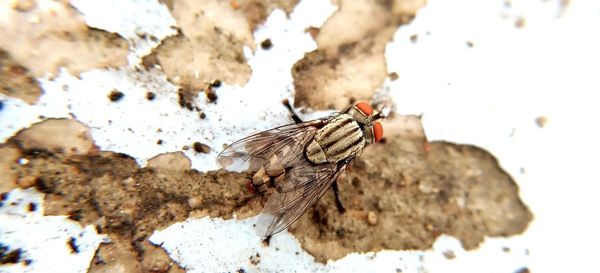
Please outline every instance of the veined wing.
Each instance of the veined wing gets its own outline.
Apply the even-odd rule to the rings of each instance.
[[[261,168],[270,160],[279,159],[278,165],[284,167],[292,166],[294,161],[302,157],[304,148],[306,143],[313,138],[318,129],[326,123],[326,119],[319,119],[300,123],[281,126],[270,130],[264,131],[234,142],[222,151],[217,158],[217,162],[226,169],[232,171],[250,171],[254,172]],[[273,155],[278,155],[278,157],[273,157]]]
[[[303,163],[296,165],[286,173],[284,181],[270,197],[262,211],[258,219],[256,229],[257,234],[261,236],[268,236],[280,232],[288,227],[304,214],[306,210],[317,202],[320,198],[329,188],[335,180],[345,169],[350,160],[342,163],[334,163],[322,165],[314,165],[304,158]]]

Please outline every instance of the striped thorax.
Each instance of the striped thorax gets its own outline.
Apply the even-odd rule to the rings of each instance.
[[[326,125],[320,129],[306,147],[305,153],[307,158],[312,162],[316,164],[329,163],[336,163],[343,160],[356,157],[368,143],[379,141],[382,138],[383,130],[380,123],[375,121],[381,118],[379,112],[374,112],[370,105],[366,103],[357,103],[346,112],[337,116]]]
[[[334,119],[318,131],[313,139],[308,145],[306,151],[307,158],[312,162],[317,164],[330,162],[331,163],[337,162],[355,155],[365,147],[365,139],[362,131],[357,121],[348,114],[341,114]]]

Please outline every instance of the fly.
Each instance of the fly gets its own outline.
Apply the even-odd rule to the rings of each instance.
[[[270,189],[273,190],[258,219],[256,227],[257,234],[265,237],[282,231],[291,225],[331,187],[335,193],[337,207],[340,212],[345,211],[338,195],[337,178],[368,144],[380,141],[383,135],[383,128],[380,122],[386,116],[380,111],[375,111],[369,103],[361,102],[349,106],[340,112],[316,120],[302,121],[294,112],[287,100],[283,102],[289,110],[295,123],[264,131],[237,141],[225,148],[218,156],[217,162],[227,170],[236,171],[248,171],[254,173],[249,188],[262,195]]]

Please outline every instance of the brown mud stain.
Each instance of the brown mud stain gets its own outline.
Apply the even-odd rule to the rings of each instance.
[[[47,150],[55,152],[60,152],[68,155],[75,154],[87,154],[97,149],[93,142],[90,129],[78,121],[70,119],[49,119],[33,124],[29,129],[19,131],[14,137],[15,140],[19,141],[23,148],[29,150]]]
[[[151,54],[144,58],[144,66],[148,68],[158,63],[170,81],[180,86],[180,104],[191,111],[195,108],[194,101],[200,92],[204,92],[209,102],[216,102],[217,96],[213,83],[217,81],[237,85],[245,85],[250,78],[251,71],[243,52],[243,47],[247,46],[254,50],[256,47],[252,32],[276,9],[281,9],[289,14],[293,9],[298,1],[268,0],[264,1],[248,0],[235,0],[227,1],[215,0],[201,1],[185,0],[183,1],[163,1],[170,10],[179,27],[179,33],[162,41],[161,45]]]
[[[424,152],[421,140],[410,140],[394,138],[387,138],[386,144],[370,146],[352,165],[351,169],[338,179],[341,199],[347,210],[345,214],[338,214],[332,193],[326,193],[317,205],[305,214],[290,231],[300,240],[303,247],[319,261],[324,262],[329,259],[338,259],[351,252],[365,252],[386,249],[413,249],[424,250],[430,248],[437,237],[442,234],[452,235],[460,240],[466,249],[473,249],[483,241],[485,236],[506,236],[518,234],[525,230],[532,218],[532,214],[519,198],[517,184],[499,167],[495,158],[485,151],[473,146],[439,142],[430,143],[431,149],[429,153]]]
[[[167,4],[180,29],[178,35],[167,38],[162,43],[155,51],[156,59],[171,82],[183,86],[187,86],[197,93],[207,85],[217,79],[229,84],[243,85],[249,80],[251,72],[243,53],[243,46],[254,48],[254,42],[250,25],[242,12],[234,9],[227,1],[211,0],[200,3],[192,0],[183,1],[174,1]]]
[[[297,4],[298,0],[230,0],[221,2],[227,2],[231,9],[237,12],[241,12],[246,18],[250,27],[253,33],[259,25],[263,23],[272,12],[274,9],[280,9],[289,15]],[[160,0],[172,11],[175,5],[175,0]]]
[[[0,92],[8,96],[20,99],[30,104],[35,104],[42,93],[42,91],[36,79],[31,74],[28,69],[15,62],[7,52],[1,49],[0,50]]]
[[[4,193],[9,191],[17,186],[17,182],[19,177],[15,169],[19,159],[20,155],[20,150],[14,147],[0,145],[0,193]]]
[[[103,31],[89,28],[85,23],[81,14],[69,5],[68,1],[47,1],[42,5],[38,5],[33,2],[25,7],[18,5],[12,6],[14,1],[1,1],[1,8],[7,12],[0,19],[0,38],[0,48],[8,52],[17,63],[28,70],[33,77],[43,77],[49,75],[56,75],[59,68],[64,67],[71,73],[75,74],[95,68],[116,67],[127,65],[128,43],[117,35]]]
[[[499,167],[495,158],[485,151],[476,147],[442,142],[431,142],[427,151],[423,148],[426,141],[414,120],[399,118],[390,122],[385,143],[371,145],[364,152],[339,179],[341,198],[348,212],[339,214],[334,203],[333,193],[329,192],[295,224],[290,229],[305,249],[321,262],[342,257],[351,252],[377,251],[383,249],[428,249],[440,234],[448,234],[459,238],[467,249],[475,248],[486,236],[507,236],[521,233],[532,219],[532,214],[519,198],[517,184]],[[226,172],[222,170],[202,173],[189,169],[189,161],[180,153],[163,154],[152,160],[148,167],[142,168],[129,156],[112,152],[78,149],[79,153],[70,153],[68,149],[45,148],[41,146],[29,146],[23,137],[14,137],[0,147],[2,152],[13,156],[2,167],[13,172],[12,178],[33,181],[30,185],[45,193],[45,213],[49,215],[66,215],[84,225],[94,224],[99,232],[107,233],[114,242],[101,246],[93,262],[92,272],[107,272],[117,268],[138,272],[152,268],[166,272],[179,272],[166,255],[146,240],[152,232],[188,218],[205,216],[231,218],[233,213],[243,218],[258,214],[261,208],[260,198],[249,193],[246,187],[250,174]],[[81,136],[80,130],[65,130],[65,140]],[[30,128],[20,132],[19,136],[29,135]]]
[[[240,10],[244,14],[247,19],[251,29],[254,32],[259,25],[263,23],[272,12],[273,10],[278,9],[282,10],[289,15],[297,4],[298,0],[264,0],[260,1],[254,0],[230,0],[229,2],[231,7],[235,10]]]
[[[357,0],[342,0],[338,2],[339,10],[330,17],[319,31],[314,34],[319,49],[307,54],[293,66],[292,72],[296,94],[295,106],[303,106],[315,109],[340,109],[355,101],[369,101],[388,75],[384,53],[386,44],[391,40],[399,25],[407,23],[415,16],[417,10],[425,4],[425,0],[383,1]]]

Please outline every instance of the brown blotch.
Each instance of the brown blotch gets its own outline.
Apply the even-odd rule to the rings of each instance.
[[[76,75],[83,71],[87,71],[96,68],[119,67],[126,65],[129,50],[127,41],[116,34],[87,27],[82,14],[75,9],[66,1],[55,1],[44,5],[28,5],[23,9],[8,9],[4,15],[6,19],[0,29],[0,47],[11,55],[21,71],[28,71],[24,81],[30,76],[34,78],[46,77],[48,74],[57,75],[61,67]],[[34,88],[26,100],[31,104],[36,100],[40,93]],[[14,1],[18,6],[29,1]],[[14,81],[21,81],[15,77]],[[1,80],[4,84],[11,84]],[[33,80],[32,84],[38,85]],[[16,92],[24,92],[23,89]]]
[[[515,28],[523,28],[525,25],[525,18],[521,16],[520,16],[515,20],[514,24]]]
[[[548,122],[548,118],[545,116],[538,116],[535,120],[536,125],[540,128],[545,128]]]
[[[180,29],[178,35],[164,39],[159,47],[155,50],[158,63],[171,82],[181,86],[184,85],[196,90],[204,89],[205,83],[217,78],[225,82],[231,84],[243,85],[249,80],[251,73],[250,67],[246,62],[243,51],[244,45],[254,49],[255,43],[251,28],[245,14],[232,8],[227,1],[211,0],[200,2],[192,0],[173,1],[170,10]]]
[[[308,53],[293,66],[292,73],[296,92],[295,106],[309,107],[315,109],[343,109],[350,98],[354,98],[358,101],[369,101],[388,75],[384,53],[386,44],[391,40],[399,25],[409,22],[414,16],[416,12],[425,2],[424,0],[392,1],[342,0],[339,4],[340,9],[328,19],[315,37],[318,47],[315,51]]]
[[[0,49],[0,92],[8,96],[20,99],[30,104],[35,104],[42,93],[42,91],[37,80],[32,76],[28,69],[18,63],[4,50]]]
[[[410,41],[414,44],[416,43],[418,39],[418,35],[416,34],[412,34],[414,35],[411,35],[409,39],[410,39]]]
[[[180,106],[189,110],[192,111],[195,109],[194,104],[198,91],[195,90],[188,86],[183,86],[179,88],[178,92],[178,96],[179,100],[178,101]]]

